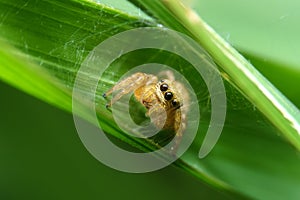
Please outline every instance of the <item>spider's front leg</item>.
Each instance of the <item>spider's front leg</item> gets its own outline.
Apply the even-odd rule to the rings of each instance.
[[[173,72],[170,70],[163,70],[165,71],[161,71],[158,75],[160,77],[166,78],[167,79],[172,82],[175,81],[175,77]]]
[[[157,104],[153,106],[148,110],[147,115],[151,118],[151,122],[154,123],[159,130],[165,129],[170,131],[174,131],[175,135],[173,139],[174,141],[170,149],[166,150],[170,152],[170,154],[175,156],[177,152],[182,139],[183,134],[186,128],[186,114],[185,110],[177,109],[170,112],[166,111],[162,105],[158,104]]]
[[[148,110],[146,114],[146,116],[150,117],[152,123],[160,130],[164,128],[165,124],[166,121],[168,117],[166,112],[163,106],[159,104],[154,104],[156,105],[151,106]]]
[[[154,76],[150,74],[146,74],[141,72],[138,72],[122,80],[115,85],[109,90],[105,93],[103,95],[104,99],[105,98],[113,93],[113,92],[118,91],[118,93],[111,99],[109,103],[106,104],[107,109],[109,107],[121,98],[122,96],[134,91],[139,88],[145,85],[153,83],[153,81],[157,80],[158,79]]]
[[[182,139],[183,134],[186,128],[186,112],[183,110],[177,110],[175,114],[174,122],[175,136],[174,140],[174,144],[171,148],[171,152],[174,156],[177,152]]]

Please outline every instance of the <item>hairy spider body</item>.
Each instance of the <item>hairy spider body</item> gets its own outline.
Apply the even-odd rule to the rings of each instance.
[[[157,77],[151,74],[141,73],[143,72],[138,72],[124,79],[119,82],[104,94],[103,96],[106,97],[115,91],[119,91],[111,100],[107,105],[108,108],[114,103],[120,99],[124,95],[133,92],[135,97],[142,105],[146,107],[147,111],[146,115],[150,117],[152,123],[154,123],[158,128],[171,130],[175,132],[175,144],[171,150],[173,153],[177,151],[178,146],[181,140],[183,132],[186,126],[186,118],[187,106],[183,107],[183,99],[185,99],[185,104],[188,99],[188,94],[186,90],[182,84],[174,80],[173,72],[169,71],[165,71],[163,72],[168,78],[158,81]]]

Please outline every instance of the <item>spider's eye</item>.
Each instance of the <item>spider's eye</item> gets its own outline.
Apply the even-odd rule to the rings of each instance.
[[[174,107],[178,105],[178,101],[174,99],[175,100],[171,100],[173,101],[171,102]]]
[[[171,100],[173,96],[174,95],[170,92],[166,92],[164,96],[166,100]]]
[[[160,90],[163,91],[167,91],[168,89],[168,85],[167,84],[163,84],[160,86]]]

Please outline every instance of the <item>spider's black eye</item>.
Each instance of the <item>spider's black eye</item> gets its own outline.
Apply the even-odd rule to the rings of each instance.
[[[180,102],[179,102],[175,99],[173,100],[171,101],[173,102],[171,102],[173,106],[174,107],[176,108],[174,109],[179,109],[181,105],[180,106]]]
[[[173,101],[171,102],[174,107],[178,105],[178,101],[174,99],[175,100],[171,100]]]
[[[173,96],[174,95],[170,92],[166,92],[164,96],[166,100],[171,100]]]
[[[168,85],[167,84],[163,84],[160,86],[160,90],[163,91],[167,91],[168,89]]]

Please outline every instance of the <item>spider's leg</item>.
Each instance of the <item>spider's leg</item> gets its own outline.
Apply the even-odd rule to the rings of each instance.
[[[175,138],[175,143],[173,149],[171,149],[171,151],[174,155],[176,153],[179,147],[179,145],[182,139],[183,134],[186,129],[187,123],[187,115],[189,111],[190,103],[190,98],[189,93],[185,86],[182,83],[175,81],[173,83],[180,94],[182,106],[177,110],[176,111],[174,123],[176,133]]]
[[[109,96],[111,94],[115,91],[128,88],[126,89],[128,90],[131,86],[132,85],[136,83],[134,82],[142,83],[146,80],[143,80],[147,77],[146,74],[138,72],[122,80],[116,84],[110,89],[105,93],[102,95],[105,97]]]
[[[138,72],[122,80],[105,93],[104,92],[103,97],[106,97],[112,94],[113,92],[118,91],[119,91],[111,100],[106,106],[107,107],[109,107],[114,103],[119,100],[122,96],[127,94],[146,84],[153,79],[154,76],[153,75],[149,75],[144,73]]]
[[[178,109],[175,114],[175,118],[174,127],[176,133],[175,136],[174,140],[174,144],[171,148],[171,154],[174,155],[176,154],[182,139],[183,134],[186,128],[186,113],[183,112]]]
[[[170,70],[163,70],[165,71],[161,71],[158,75],[158,76],[163,77],[165,77],[172,82],[175,81],[175,77],[172,71]]]
[[[147,112],[146,115],[150,117],[151,118],[151,122],[155,124],[155,126],[161,130],[162,129],[173,130],[175,133],[174,142],[171,147],[171,148],[167,150],[169,151],[171,155],[176,155],[178,149],[182,139],[183,134],[186,128],[186,115],[185,110],[178,109],[173,113],[168,113],[160,104],[156,104],[150,108]]]

